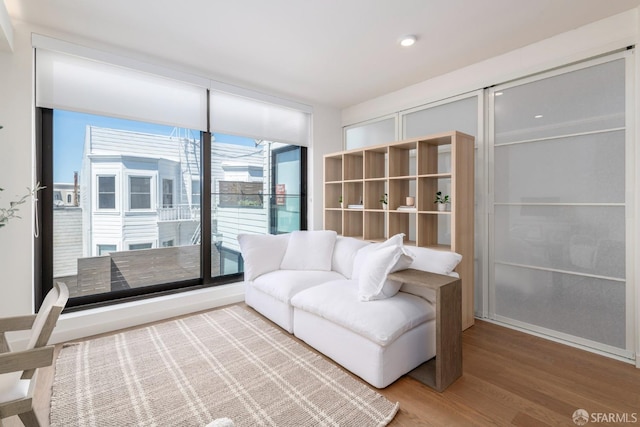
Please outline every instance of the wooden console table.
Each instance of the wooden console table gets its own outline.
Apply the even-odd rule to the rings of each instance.
[[[412,371],[408,375],[440,392],[444,390],[458,378],[462,375],[462,335],[461,316],[462,292],[460,279],[448,276],[411,269],[407,269],[387,275],[389,279],[426,287],[435,291],[436,297],[436,357],[424,363]]]

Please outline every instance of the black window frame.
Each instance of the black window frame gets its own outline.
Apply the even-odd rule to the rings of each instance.
[[[211,277],[211,253],[217,249],[212,247],[211,228],[211,164],[212,132],[201,131],[200,217],[201,225],[200,258],[201,277],[197,279],[123,290],[113,290],[107,293],[70,298],[64,312],[70,312],[111,305],[169,294],[239,282],[243,280],[244,272]],[[54,166],[53,151],[53,125],[54,109],[36,107],[35,112],[36,140],[36,180],[46,187],[38,194],[40,203],[36,204],[36,214],[41,224],[41,231],[34,239],[34,305],[37,312],[47,292],[53,287],[53,233],[54,229],[53,216],[53,170]],[[307,147],[301,147],[301,219],[300,230],[307,230]],[[239,265],[243,265],[241,255]]]

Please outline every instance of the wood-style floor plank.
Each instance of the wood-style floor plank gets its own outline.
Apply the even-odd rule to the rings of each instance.
[[[640,423],[640,370],[631,365],[477,319],[475,325],[463,333],[463,376],[442,393],[438,393],[413,379],[405,376],[379,392],[392,401],[400,401],[400,410],[390,425],[394,427],[486,426],[574,426],[571,417],[575,410],[581,408],[589,412],[624,413],[636,413]],[[49,427],[49,408],[53,378],[53,368],[41,369],[35,398],[36,410],[43,427]],[[16,416],[3,421],[6,427],[14,427],[23,425]],[[56,345],[56,356],[60,347]],[[245,304],[239,304],[250,310]]]

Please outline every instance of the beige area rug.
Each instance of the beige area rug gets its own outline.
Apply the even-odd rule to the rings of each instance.
[[[51,400],[51,426],[204,426],[217,418],[228,417],[238,426],[385,426],[392,420],[399,407],[338,368],[246,309],[235,306],[106,337],[64,346],[57,360]]]

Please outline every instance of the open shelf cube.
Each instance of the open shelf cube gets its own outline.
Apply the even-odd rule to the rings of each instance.
[[[416,245],[416,214],[409,212],[389,212],[389,230],[388,235],[391,236],[401,233],[405,233],[404,242],[405,245]]]
[[[412,178],[398,178],[389,180],[389,210],[396,210],[400,206],[406,205],[406,198],[409,196],[415,197],[416,193],[416,180]]]
[[[364,223],[363,218],[364,212],[362,211],[352,210],[350,211],[348,210],[343,212],[343,235],[346,236],[359,238],[363,238],[363,231]]]
[[[342,187],[342,183],[326,183],[325,185],[324,202],[325,208],[332,209],[340,208],[340,199],[343,194]]]
[[[443,196],[445,195],[449,195],[452,201],[452,191],[451,178],[448,174],[441,177],[440,176],[422,177],[418,178],[418,191],[421,196],[417,201],[417,206],[419,211],[437,211],[437,205],[435,202],[437,192],[441,191]]]
[[[375,180],[373,181],[365,181],[364,204],[364,209],[376,209],[383,210],[382,204],[380,201],[382,198],[388,191],[386,187],[386,180]]]
[[[429,213],[418,213],[417,236],[417,246],[440,248],[448,250],[452,250],[451,245],[451,229],[450,224],[451,212],[433,212]]]
[[[343,156],[343,175],[345,181],[354,180],[359,180],[363,179],[364,163],[364,153],[361,151],[345,154]]]
[[[345,182],[343,185],[343,208],[348,209],[350,205],[361,205],[363,202],[364,192],[363,181],[357,182]]]
[[[386,217],[385,212],[377,212],[365,211],[364,215],[364,239],[371,241],[380,241],[384,240],[388,237],[385,233],[386,227]]]
[[[364,164],[364,175],[365,179],[386,178],[386,167],[387,147],[384,147],[376,150],[365,151]]]
[[[335,182],[342,181],[342,155],[326,156],[324,160],[324,174],[325,182]]]
[[[324,215],[324,229],[329,230],[334,230],[339,234],[343,234],[342,223],[342,210],[325,210]]]
[[[417,144],[415,141],[389,146],[389,177],[406,177],[416,173],[414,165],[416,163],[410,160],[415,157]]]

